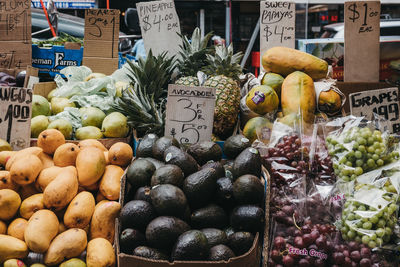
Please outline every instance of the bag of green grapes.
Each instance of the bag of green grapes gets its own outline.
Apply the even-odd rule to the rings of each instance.
[[[396,231],[398,221],[398,217],[400,194],[400,160],[392,163],[367,173],[358,176],[354,183],[354,188],[353,192],[346,195],[341,218],[336,223],[337,228],[340,230],[342,238],[346,241],[354,241],[366,245],[372,249],[378,247],[394,251],[398,250],[399,246],[398,240],[400,236]]]
[[[379,116],[374,115],[371,121],[364,117],[347,116],[335,119],[329,122],[325,126],[324,133],[326,137],[326,143],[328,148],[329,154],[332,158],[334,171],[338,181],[347,183],[355,180],[357,176],[361,175],[390,163],[399,158],[398,146],[393,143],[394,138],[389,133],[386,129],[385,124]]]

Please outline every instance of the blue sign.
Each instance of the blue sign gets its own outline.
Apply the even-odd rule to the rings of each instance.
[[[97,1],[93,0],[65,0],[61,1],[55,0],[54,1],[56,8],[61,9],[70,9],[68,8],[75,9],[81,9],[94,8]],[[39,0],[32,0],[30,5],[34,8],[41,8],[41,4]],[[47,2],[48,1],[44,0],[44,5],[47,6]]]
[[[35,43],[32,46],[32,66],[39,69],[39,73],[48,73],[51,77],[55,77],[56,74],[59,74],[60,70],[66,67],[71,66],[81,66],[83,57],[83,46],[79,49],[65,49],[64,46],[55,46],[48,48],[38,47]]]

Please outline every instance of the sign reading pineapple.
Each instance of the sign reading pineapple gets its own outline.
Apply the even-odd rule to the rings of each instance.
[[[261,56],[270,48],[277,46],[289,47],[290,48],[295,48],[295,3],[292,1],[261,1],[260,6],[260,51]]]
[[[14,150],[20,150],[30,146],[30,126],[32,107],[33,90],[24,88],[12,87],[0,87],[0,138],[8,142]]]
[[[175,138],[182,144],[194,144],[200,141],[207,141],[211,140],[212,133],[215,104],[216,99],[215,88],[203,87],[192,87],[170,84],[168,90],[168,94],[166,112],[166,117],[165,136],[170,136]]]
[[[179,19],[175,8],[175,4],[173,0],[159,0],[161,1],[142,2],[136,4],[144,44],[147,54],[151,50],[154,55],[158,55],[164,52],[168,52],[170,57],[171,56],[177,55],[182,41],[178,34],[181,34]]]

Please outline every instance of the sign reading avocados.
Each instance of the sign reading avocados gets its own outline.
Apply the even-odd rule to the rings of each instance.
[[[388,130],[392,133],[400,133],[399,98],[399,89],[395,87],[389,88],[374,90],[360,92],[354,93],[349,95],[350,101],[350,110],[352,115],[359,116],[367,116],[369,119],[373,113],[378,115],[387,120],[389,126]]]
[[[344,37],[345,42],[344,63],[344,82],[379,82],[380,42],[379,43],[380,32],[380,1],[350,1],[345,3],[344,10],[344,22],[345,26]]]
[[[289,47],[290,48],[295,48],[295,3],[291,1],[262,1],[260,4],[260,15],[261,13],[260,22],[260,47],[261,55],[270,48],[277,46]]]
[[[193,87],[177,85],[169,85],[166,112],[166,117],[165,136],[170,136],[175,138],[182,144],[193,144],[202,141],[207,141],[211,140],[212,134],[214,113],[216,96],[215,93],[215,88],[201,87]]]
[[[168,52],[170,56],[176,55],[179,49],[179,45],[181,45],[181,39],[178,34],[180,34],[180,27],[179,18],[176,12],[175,5],[173,0],[163,0],[159,1],[143,2],[136,4],[142,34],[146,51],[148,53],[151,49],[154,55],[158,55],[164,52]]]
[[[13,87],[0,87],[0,138],[7,141],[12,146],[13,150],[19,150],[30,146],[30,126],[32,107],[32,101],[33,93],[32,89]]]

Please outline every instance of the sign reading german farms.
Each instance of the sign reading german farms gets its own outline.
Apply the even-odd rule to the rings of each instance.
[[[295,3],[291,1],[261,1],[260,6],[260,12],[261,16],[260,25],[260,47],[261,55],[270,48],[277,46],[289,47],[290,48],[295,48]]]
[[[344,43],[345,47],[344,60],[344,82],[379,82],[379,76],[380,44],[379,40],[380,34],[380,1],[350,1],[345,3],[344,12],[345,34]]]
[[[166,119],[165,136],[171,136],[177,139],[182,144],[193,144],[202,141],[207,141],[211,140],[212,134],[214,113],[216,96],[215,93],[215,88],[201,87],[192,87],[177,85],[169,85],[166,112]]]
[[[20,150],[30,146],[30,125],[32,108],[31,110],[32,102],[33,90],[24,88],[12,87],[0,87],[0,138],[7,141],[12,146],[13,150]]]
[[[395,87],[389,88],[374,90],[365,91],[351,94],[349,95],[350,103],[350,110],[352,115],[359,116],[366,116],[369,120],[374,112],[376,114],[388,121],[389,131],[392,133],[400,133],[399,98],[399,89]]]
[[[178,34],[180,32],[180,25],[174,2],[173,0],[163,0],[159,1],[143,2],[136,4],[139,18],[139,21],[143,38],[145,47],[147,54],[151,48],[153,55],[158,55],[164,52],[168,52],[170,56],[176,55],[178,52],[181,39]]]

